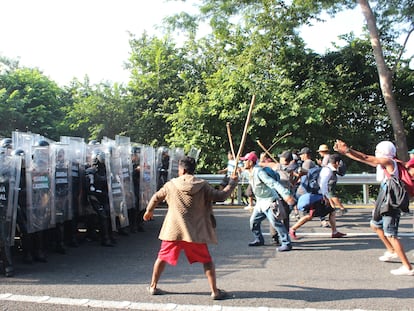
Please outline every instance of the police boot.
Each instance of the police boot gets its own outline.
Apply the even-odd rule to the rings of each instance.
[[[137,210],[134,208],[132,208],[128,210],[128,218],[130,222],[129,227],[130,234],[131,233],[136,233],[137,231]]]
[[[44,232],[40,231],[32,234],[33,240],[33,256],[35,261],[42,262],[47,262],[44,247],[44,238],[43,233]]]
[[[67,245],[71,247],[78,247],[79,245],[79,243],[77,239],[78,227],[77,221],[74,219],[70,220],[65,223],[65,236],[67,236]]]
[[[56,227],[54,231],[54,237],[52,237],[54,240],[54,251],[57,253],[62,254],[66,254],[66,251],[64,247],[64,229],[63,224],[59,223],[61,224],[56,224]]]
[[[107,247],[111,247],[113,246],[113,242],[112,244],[109,233],[109,228],[107,219],[103,218],[105,219],[100,219],[101,224],[100,229],[101,241],[101,245]]]
[[[2,246],[0,250],[1,254],[1,259],[2,257],[4,275],[7,277],[12,277],[14,274],[14,270],[12,260],[11,250],[9,246]]]
[[[138,212],[137,222],[137,226],[138,232],[145,232],[143,225],[144,223],[143,217],[145,213],[145,210],[143,210]]]
[[[33,250],[33,243],[32,243],[30,235],[27,233],[25,233],[21,235],[21,242],[23,257],[23,263],[28,264],[32,264],[33,262],[33,258],[32,254]]]

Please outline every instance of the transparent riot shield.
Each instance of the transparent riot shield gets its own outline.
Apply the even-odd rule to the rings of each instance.
[[[153,147],[147,146],[142,146],[140,156],[140,190],[139,188],[140,194],[140,210],[144,210],[148,204],[152,196],[156,191],[157,187],[156,178],[156,173],[157,171],[155,163],[155,151]]]
[[[122,173],[121,156],[119,150],[114,141],[107,140],[102,143],[106,147],[105,149],[106,153],[105,160],[108,182],[108,189],[111,217],[112,228],[114,231],[118,228],[122,228],[129,225],[128,216],[127,210],[125,202],[125,197],[122,183],[121,178]]]
[[[52,223],[57,224],[61,224],[73,218],[72,203],[72,194],[71,163],[70,159],[71,157],[71,150],[69,144],[57,143],[52,143],[50,146],[51,172],[52,180],[51,178],[52,200],[52,205],[55,212],[52,216]]]
[[[157,172],[156,176],[157,188],[158,191],[170,178],[170,151],[168,148],[164,147],[159,147],[156,152],[156,164]]]
[[[141,154],[143,146],[144,145],[133,143],[135,144],[132,144],[130,155],[131,153],[132,173],[133,189],[135,200],[135,208],[139,211],[143,211],[142,207],[140,203],[140,194],[141,172]]]
[[[55,223],[52,223],[52,217],[55,213],[52,204],[52,194],[50,169],[49,146],[33,146],[31,152],[31,154],[26,152],[26,174],[27,196],[27,229],[29,233],[41,231],[54,227]]]
[[[170,178],[173,178],[178,177],[178,166],[179,160],[183,158],[185,155],[184,149],[180,148],[173,148],[171,149],[170,150],[170,157],[169,174]]]
[[[14,245],[14,241],[16,226],[17,205],[18,197],[18,191],[20,180],[21,159],[17,156],[13,156],[5,154],[0,154],[0,246],[4,246],[8,247]]]
[[[33,133],[29,132],[25,132],[13,131],[12,134],[13,147],[16,151],[16,149],[21,149],[25,151],[25,152],[29,152],[30,151],[32,146],[34,146],[36,141],[39,141],[41,136],[38,134]]]
[[[191,148],[187,155],[195,159],[197,163],[199,156],[199,155],[201,151],[201,150],[194,147],[191,147]]]
[[[72,183],[71,187],[72,199],[72,210],[74,218],[87,215],[87,207],[88,205],[85,188],[85,178],[82,178],[85,176],[86,154],[86,145],[83,138],[65,136],[61,136],[60,139],[61,142],[69,145],[70,152],[69,157],[71,172]]]
[[[117,135],[115,138],[116,144],[118,148],[120,156],[121,164],[121,178],[122,188],[124,193],[125,199],[125,204],[127,209],[135,208],[135,201],[134,188],[132,176],[133,172],[133,167],[131,157],[131,151],[130,153],[131,147],[130,139],[131,138]]]

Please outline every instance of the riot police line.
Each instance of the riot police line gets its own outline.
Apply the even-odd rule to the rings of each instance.
[[[180,148],[155,147],[131,142],[129,137],[117,136],[113,139],[105,137],[99,142],[95,141],[85,142],[83,138],[78,137],[62,136],[59,141],[54,141],[35,133],[14,131],[11,138],[2,138],[0,148],[0,256],[2,270],[5,276],[9,277],[14,275],[13,258],[19,256],[27,264],[34,261],[47,262],[46,253],[52,251],[64,254],[67,246],[75,247],[79,245],[80,239],[95,241],[103,246],[113,246],[116,242],[112,233],[127,234],[143,230],[142,216],[151,197],[168,179],[178,176],[178,160],[184,156],[184,150]],[[197,159],[199,150],[191,150],[189,154]]]

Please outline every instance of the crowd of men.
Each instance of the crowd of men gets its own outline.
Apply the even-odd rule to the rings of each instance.
[[[113,139],[105,138],[99,142],[95,141],[85,142],[83,138],[62,136],[59,141],[54,141],[37,134],[14,131],[11,138],[2,138],[0,145],[0,262],[3,274],[8,278],[14,275],[14,260],[21,260],[25,263],[47,262],[47,252],[65,253],[68,247],[77,247],[81,241],[86,240],[98,243],[105,247],[112,247],[117,243],[114,234],[125,235],[143,230],[143,214],[151,196],[169,178],[178,176],[178,160],[185,155],[181,148],[171,149],[164,147],[156,148],[131,142],[129,137],[117,136]]]

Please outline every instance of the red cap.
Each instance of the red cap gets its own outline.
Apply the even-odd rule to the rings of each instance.
[[[245,156],[240,158],[240,160],[244,161],[249,160],[255,163],[257,162],[258,158],[254,151],[247,153]]]

